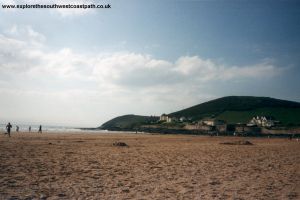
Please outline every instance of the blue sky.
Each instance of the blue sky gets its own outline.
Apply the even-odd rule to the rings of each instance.
[[[97,1],[87,0],[83,2],[111,3],[112,9],[78,10],[58,10],[42,9],[10,10],[0,9],[0,108],[3,114],[0,120],[18,123],[36,123],[79,126],[97,126],[113,117],[124,114],[158,115],[171,112],[219,97],[233,95],[267,96],[289,100],[300,101],[300,37],[300,3],[296,1],[173,1],[166,0],[162,1],[131,0],[123,1]],[[1,4],[8,3],[27,3],[33,1],[23,0],[0,0]],[[40,3],[62,3],[58,0],[36,0]],[[80,3],[80,0],[66,0],[62,2]]]

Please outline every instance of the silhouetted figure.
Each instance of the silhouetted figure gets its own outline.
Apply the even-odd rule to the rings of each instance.
[[[16,126],[16,132],[19,132],[19,126]]]
[[[7,133],[10,138],[10,134],[12,126],[9,122],[6,127]]]
[[[38,133],[42,133],[42,126],[40,124],[39,128]]]
[[[29,126],[29,132],[31,132],[31,126]]]

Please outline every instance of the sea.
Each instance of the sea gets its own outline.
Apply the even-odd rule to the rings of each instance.
[[[61,126],[56,126],[42,125],[42,130],[43,132],[54,133],[60,132],[63,133],[84,133],[82,132],[89,133],[106,133],[110,131],[102,130],[83,130],[77,127]],[[16,126],[18,125],[19,127],[19,132],[29,132],[29,126],[31,126],[31,132],[38,132],[39,126],[39,125],[20,124],[15,125],[17,124],[12,124],[12,127],[11,131],[14,132],[16,131]],[[1,133],[6,132],[6,125],[8,124],[0,124],[0,131]]]

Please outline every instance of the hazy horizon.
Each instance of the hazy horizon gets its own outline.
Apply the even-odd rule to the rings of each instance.
[[[176,111],[217,98],[228,96],[263,96],[300,102],[300,37],[300,1],[220,1],[170,0],[162,1],[130,0],[126,1],[116,0],[101,1],[89,0],[86,2],[110,4],[112,8],[83,10],[77,9],[0,9],[0,97],[1,123],[13,122],[30,124],[60,125],[82,127],[96,127],[114,117],[126,114],[149,115],[159,115]],[[16,1],[0,0],[1,4],[10,2],[17,4],[30,3],[30,0],[20,0]],[[34,3],[63,2],[56,0],[38,0]],[[64,2],[78,4],[79,0],[65,0]]]

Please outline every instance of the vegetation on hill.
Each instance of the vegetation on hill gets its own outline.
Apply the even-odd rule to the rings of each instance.
[[[300,103],[266,97],[238,96],[228,96],[203,103],[180,111],[169,114],[170,116],[179,118],[184,116],[184,117],[192,119],[192,121],[196,121],[206,117],[213,117],[219,119],[224,120],[228,123],[247,123],[253,116],[271,116],[282,123],[283,126],[300,126]],[[142,126],[140,125],[151,124],[157,122],[159,118],[156,117],[133,115],[126,115],[117,117],[105,123],[99,128],[111,130],[126,129],[132,129]]]
[[[232,124],[241,123],[246,123],[250,121],[254,116],[271,116],[275,118],[275,120],[279,121],[281,126],[300,126],[300,108],[258,108],[260,109],[256,109],[248,111],[226,111],[216,117],[217,119],[224,120],[228,123]]]
[[[213,117],[227,121],[229,123],[247,123],[252,117],[257,115],[262,116],[272,116],[283,123],[283,125],[293,124],[298,126],[300,123],[300,103],[290,101],[282,100],[266,97],[239,96],[238,96],[229,96],[210,101],[176,112],[170,114],[171,116],[178,117],[183,117],[191,118],[196,121],[205,117]]]
[[[112,119],[103,124],[98,128],[103,129],[111,130],[124,129],[133,129],[140,126],[140,125],[147,124],[157,121],[160,118],[156,117],[149,116],[131,115],[124,115]]]

